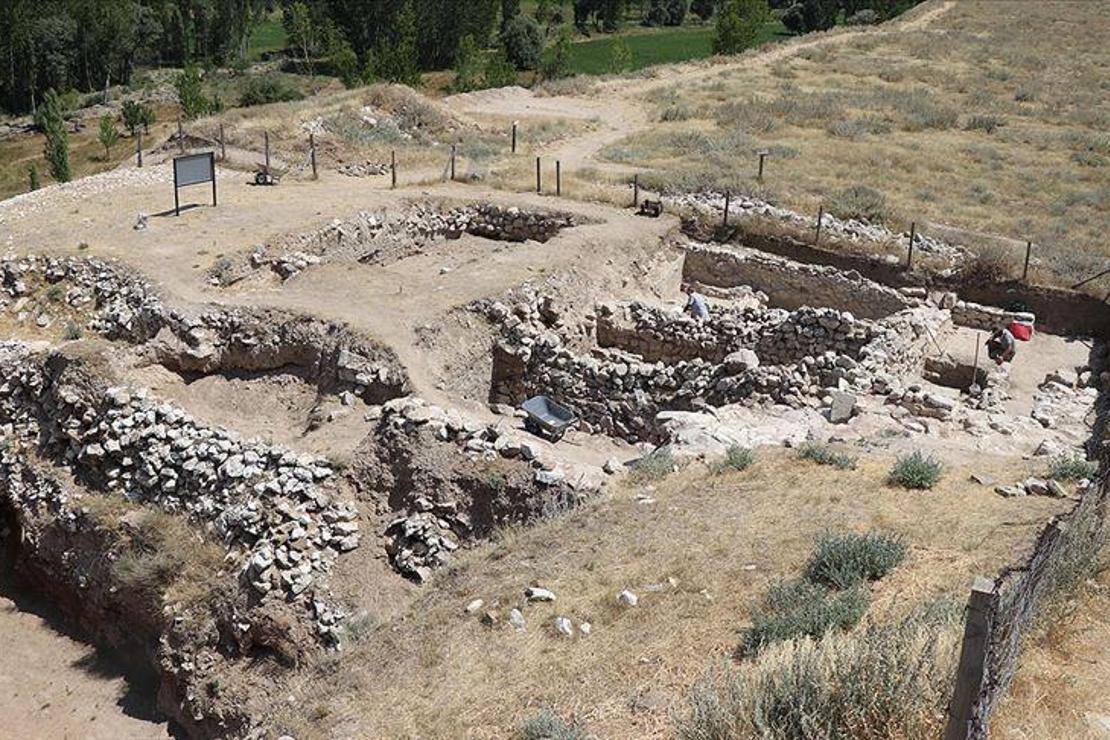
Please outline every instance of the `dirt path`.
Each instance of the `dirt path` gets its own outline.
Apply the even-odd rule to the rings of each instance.
[[[39,606],[13,602],[7,595],[0,595],[0,721],[0,736],[25,740],[150,740],[170,737],[165,723],[152,719],[149,707],[129,693],[126,681],[89,646],[68,637],[42,616]],[[8,594],[7,584],[0,578],[0,594]]]
[[[598,121],[598,129],[556,143],[544,150],[544,156],[559,160],[569,171],[587,166],[599,168],[611,173],[636,172],[636,167],[599,160],[597,156],[605,147],[646,130],[655,122],[645,98],[652,91],[667,86],[688,85],[735,70],[764,67],[818,46],[844,44],[866,35],[894,31],[918,30],[926,27],[956,5],[953,0],[944,0],[916,12],[909,17],[876,27],[811,34],[739,57],[736,61],[717,63],[711,60],[669,66],[660,69],[658,74],[647,78],[623,78],[596,84],[587,97],[575,96],[537,97],[522,88],[456,96],[445,99],[445,103],[462,113],[524,117],[545,117],[590,118]]]

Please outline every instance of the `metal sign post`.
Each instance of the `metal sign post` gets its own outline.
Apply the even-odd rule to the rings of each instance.
[[[217,207],[217,188],[215,168],[215,155],[213,151],[197,154],[177,157],[173,159],[174,173],[174,187],[175,215],[180,216],[179,189],[186,186],[211,182],[212,188],[212,206]]]

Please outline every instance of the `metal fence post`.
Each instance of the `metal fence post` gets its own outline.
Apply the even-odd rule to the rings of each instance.
[[[727,227],[728,223],[731,195],[730,191],[726,190],[725,194],[724,203],[722,222],[722,227]]]
[[[966,740],[972,713],[982,685],[987,646],[996,598],[994,580],[977,575],[972,587],[966,612],[964,633],[959,664],[943,740]]]
[[[391,189],[396,189],[397,185],[397,169],[396,154],[395,150],[391,150]]]
[[[541,158],[537,156],[536,161],[536,191],[538,195],[542,193],[541,166]]]
[[[518,121],[514,121],[512,125],[511,144],[511,153],[515,154],[517,151],[518,125]]]
[[[814,244],[815,246],[819,245],[821,232],[822,223],[824,214],[823,207],[820,207],[818,215],[816,225],[815,241]]]
[[[219,141],[221,152],[221,161],[226,161],[226,142],[225,138],[224,125],[221,123],[219,127]]]
[[[558,160],[556,160],[556,193],[557,197],[561,197],[561,162]]]
[[[639,205],[639,188],[638,173],[635,173],[633,179],[633,184],[634,198],[633,207],[638,209]]]
[[[758,176],[757,177],[758,181],[762,182],[764,174],[764,167],[765,159],[768,153],[766,150],[762,150],[758,152],[759,158]]]
[[[453,182],[456,178],[456,163],[457,147],[456,143],[451,145],[450,166],[450,180]]]
[[[1032,244],[1031,240],[1027,240],[1027,245],[1023,271],[1022,282],[1026,282],[1028,274],[1031,257],[1031,252]]]
[[[143,164],[142,147],[143,133],[141,129],[136,130],[137,139],[136,144],[137,164],[138,168],[142,168]]]

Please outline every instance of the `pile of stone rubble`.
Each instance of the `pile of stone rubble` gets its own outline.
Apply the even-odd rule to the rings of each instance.
[[[328,572],[337,555],[359,546],[357,513],[352,505],[335,501],[328,483],[334,473],[326,459],[297,455],[287,450],[198,423],[191,415],[175,406],[120,387],[106,387],[83,367],[83,362],[55,354],[45,358],[34,355],[8,359],[3,366],[5,381],[0,386],[0,428],[8,445],[7,456],[37,452],[94,489],[119,492],[131,501],[154,504],[166,511],[184,513],[210,527],[241,562],[246,579],[260,594],[273,590],[296,597],[310,587],[319,574]],[[19,501],[19,506],[38,507],[52,502]]]
[[[906,245],[910,237],[910,233],[897,233],[882,225],[854,219],[840,219],[826,213],[822,217],[821,228],[830,238],[857,243],[886,244],[896,242]],[[736,196],[729,201],[729,216],[740,217],[763,217],[773,219],[815,232],[817,224],[817,216],[806,216],[755,198]],[[702,192],[675,196],[666,199],[675,205],[687,207],[709,214],[715,219],[719,219],[725,204],[724,193]],[[972,255],[967,248],[915,232],[914,239],[914,249],[926,253],[941,256],[953,262],[963,261]]]
[[[211,283],[227,286],[243,279],[259,269],[271,269],[283,280],[289,279],[310,266],[324,262],[354,262],[379,265],[392,263],[423,252],[432,243],[445,239],[456,239],[465,234],[501,241],[522,242],[531,240],[545,242],[562,230],[576,225],[579,221],[570,214],[552,211],[530,211],[487,203],[448,207],[421,202],[409,205],[398,217],[389,217],[385,212],[373,213],[364,211],[346,219],[335,219],[325,226],[308,233],[290,237],[273,244],[257,245],[250,255],[238,261],[223,258],[209,272]]]

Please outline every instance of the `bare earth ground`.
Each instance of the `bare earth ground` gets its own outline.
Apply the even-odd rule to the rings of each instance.
[[[338,571],[335,585],[384,624],[350,652],[303,671],[286,719],[302,737],[501,737],[542,706],[582,717],[600,737],[664,736],[686,689],[734,648],[752,602],[771,579],[796,574],[815,536],[824,528],[884,528],[907,534],[913,545],[911,561],[875,588],[872,619],[896,614],[908,604],[940,597],[963,599],[969,578],[1020,558],[1037,527],[1067,503],[1043,498],[1005,499],[967,481],[971,472],[987,472],[1004,481],[1038,471],[1015,451],[990,455],[969,447],[954,457],[939,489],[922,494],[893,490],[883,483],[890,456],[871,452],[854,474],[799,464],[784,450],[764,451],[762,461],[745,474],[713,477],[696,466],[648,489],[620,488],[607,499],[469,551],[421,591],[393,577],[368,546]],[[115,173],[0,204],[0,245],[20,253],[85,254],[123,259],[161,288],[169,303],[213,302],[287,308],[349,323],[395,349],[421,395],[489,419],[482,384],[488,378],[489,336],[457,308],[529,282],[585,305],[615,297],[675,298],[678,287],[678,254],[664,245],[677,219],[646,220],[604,205],[517,192],[528,188],[533,153],[562,161],[582,199],[589,180],[628,174],[630,164],[599,161],[601,149],[652,133],[658,114],[648,96],[664,87],[691,90],[750,73],[769,78],[772,67],[824,49],[858,50],[900,32],[940,34],[961,3],[928,3],[891,28],[810,37],[728,63],[681,65],[646,79],[621,79],[597,84],[589,97],[537,97],[512,90],[448,98],[445,104],[468,116],[492,121],[576,118],[571,136],[499,163],[486,184],[438,184],[431,160],[406,171],[399,192],[389,192],[387,178],[352,179],[324,171],[319,182],[288,179],[275,189],[250,186],[247,172],[220,169],[220,208],[208,209],[204,187],[187,192],[186,200],[201,203],[178,218],[163,213],[173,201],[167,166]],[[510,244],[465,237],[384,267],[332,263],[309,269],[283,284],[255,279],[229,289],[213,288],[205,275],[214,262],[278,236],[303,233],[361,210],[393,209],[426,197],[564,209],[597,222],[564,231],[547,244]],[[347,451],[370,427],[357,405],[318,433],[301,433],[316,401],[312,389],[284,376],[183,378],[155,366],[129,368],[129,376],[209,421],[312,451]],[[1082,345],[1042,335],[1014,374],[1014,409],[1027,414],[1033,391],[1049,369],[1086,359]],[[461,610],[474,597],[504,616],[535,580],[558,592],[556,606],[526,606],[527,632],[486,628]],[[612,456],[631,457],[630,447],[572,433],[558,454],[595,465]],[[52,653],[57,635],[18,614],[0,611],[0,630],[11,616],[37,656]],[[593,633],[564,642],[552,636],[551,623],[557,613],[592,622]],[[58,667],[94,705],[107,685],[62,662]],[[636,610],[618,610],[614,597],[623,588],[635,589],[644,599]],[[1091,691],[1073,703],[1085,712],[1105,711]],[[922,441],[940,450],[969,444],[962,439]],[[131,229],[137,213],[155,214],[144,232]],[[31,333],[36,338],[58,339],[60,324]],[[604,200],[627,201],[623,187],[610,187]],[[121,717],[113,736],[128,737],[128,718]],[[29,711],[28,694],[11,711]],[[310,103],[300,105],[298,116],[311,117]],[[45,727],[56,737],[71,726]],[[0,694],[0,718],[10,714]]]
[[[40,614],[43,605],[18,604],[0,594],[0,634],[4,643],[0,655],[0,718],[3,724],[1,736],[31,740],[79,740],[151,740],[169,737],[165,723],[157,721],[151,710],[113,667],[89,645],[70,638]]]

